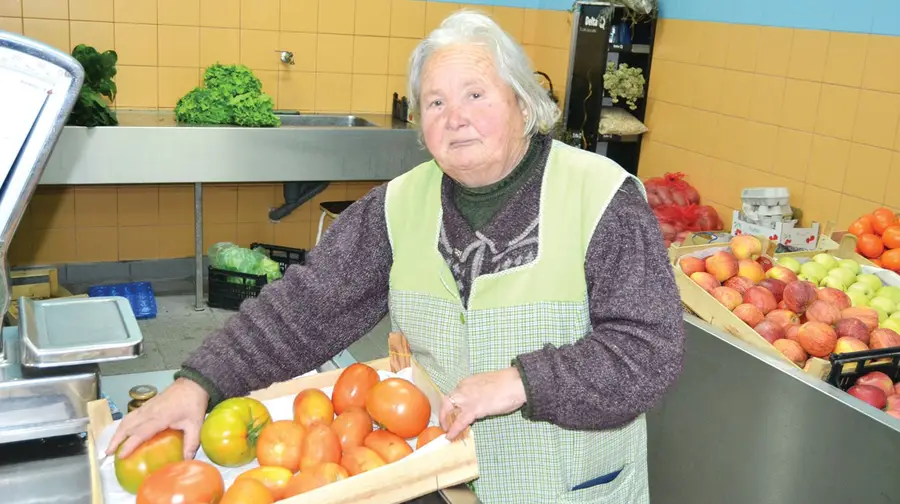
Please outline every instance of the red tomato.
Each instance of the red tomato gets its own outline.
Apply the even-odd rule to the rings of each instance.
[[[340,465],[345,468],[350,476],[354,476],[364,472],[370,471],[386,464],[384,460],[373,450],[364,446],[359,446],[350,449],[344,452]]]
[[[293,414],[294,422],[306,427],[307,429],[316,423],[321,423],[327,426],[333,422],[334,416],[334,408],[332,403],[328,396],[319,389],[306,389],[297,394],[293,403]]]
[[[273,504],[275,500],[269,489],[263,484],[257,480],[250,478],[236,480],[228,489],[219,504]]]
[[[341,446],[338,437],[330,427],[320,423],[315,423],[308,431],[303,441],[302,448],[302,455],[300,463],[301,471],[306,471],[320,464],[327,462],[339,463],[341,459]]]
[[[431,405],[426,395],[410,381],[400,378],[388,378],[374,386],[367,397],[366,408],[373,420],[388,430],[406,439],[414,438],[427,427],[431,413]]]
[[[354,446],[358,446],[362,445],[367,435],[373,431],[373,423],[371,418],[367,412],[363,409],[358,407],[350,407],[338,416],[331,425],[331,428],[335,433],[340,441],[342,450],[346,450]]]
[[[277,466],[287,468],[294,474],[299,470],[302,444],[306,431],[304,427],[289,420],[281,420],[267,424],[262,430],[257,442],[257,460],[261,466]]]
[[[881,258],[882,267],[889,270],[900,273],[900,249],[894,249],[892,250],[885,251]]]
[[[419,434],[417,438],[416,449],[417,450],[421,448],[435,439],[447,433],[440,427],[438,426],[429,426]]]
[[[269,489],[276,501],[284,498],[284,491],[293,474],[290,470],[282,467],[270,466],[262,466],[251,469],[240,474],[235,481],[243,479],[254,479],[260,482]]]
[[[413,449],[409,445],[404,439],[397,435],[385,430],[376,430],[367,436],[363,444],[374,451],[387,463],[391,463],[401,459],[413,453]]]
[[[248,463],[256,457],[256,445],[259,434],[263,427],[272,420],[266,407],[260,401],[247,397],[239,397],[225,400],[214,408],[207,416],[202,425],[200,435],[202,449],[213,463],[226,467],[237,467]]]
[[[154,472],[142,482],[137,495],[136,504],[218,504],[224,495],[224,481],[221,474],[217,468],[208,463],[196,460],[186,460],[168,464]]]
[[[357,407],[364,408],[366,397],[371,388],[381,380],[375,369],[363,363],[354,363],[345,369],[340,375],[333,389],[332,398],[335,412],[339,415],[350,407]]]
[[[120,458],[118,453],[121,449],[121,444],[115,456],[114,466],[116,477],[123,489],[132,494],[136,494],[141,484],[150,474],[169,463],[183,460],[183,432],[179,430],[168,429],[162,431],[143,443],[126,458]]]

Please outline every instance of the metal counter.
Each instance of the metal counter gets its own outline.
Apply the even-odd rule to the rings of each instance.
[[[118,111],[120,126],[93,128],[66,126],[47,164],[40,185],[205,183],[233,183],[319,181],[390,180],[431,157],[419,143],[416,129],[387,115],[357,115],[373,123],[376,127],[303,127],[251,128],[228,126],[181,126],[176,124],[173,113],[165,111]]]
[[[686,317],[687,351],[684,372],[664,401],[648,415],[650,491],[653,504],[724,504],[834,503],[838,502],[881,503],[900,502],[900,422],[829,385],[760,352],[729,335],[693,317]]]

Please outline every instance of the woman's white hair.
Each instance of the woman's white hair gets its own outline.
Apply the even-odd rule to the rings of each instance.
[[[487,15],[473,10],[460,10],[450,15],[415,48],[410,59],[408,90],[409,109],[418,123],[420,119],[420,99],[422,71],[427,60],[435,51],[446,46],[468,44],[481,45],[491,51],[500,77],[512,87],[526,113],[525,136],[529,137],[538,132],[549,133],[561,115],[559,108],[550,98],[547,91],[539,84],[530,60],[522,47],[517,43]]]

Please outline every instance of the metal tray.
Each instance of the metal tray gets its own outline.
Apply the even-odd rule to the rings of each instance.
[[[21,366],[43,368],[125,360],[138,357],[142,350],[142,334],[128,300],[123,297],[111,296],[90,298],[61,298],[35,301],[24,297],[19,299],[20,313],[19,332],[21,339]]]

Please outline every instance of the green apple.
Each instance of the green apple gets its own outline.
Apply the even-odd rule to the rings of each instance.
[[[894,313],[897,309],[897,304],[891,300],[885,297],[880,296],[876,296],[870,300],[869,305],[874,308],[883,310],[887,314]]]
[[[800,273],[811,279],[816,278],[820,280],[824,278],[828,274],[828,270],[822,265],[818,263],[813,261],[809,261],[801,265]]]
[[[889,314],[881,308],[875,307],[870,304],[869,308],[874,309],[878,314],[879,319],[879,323],[883,322],[889,318]]]
[[[900,304],[900,287],[892,286],[886,286],[879,289],[876,294],[879,296],[888,298],[895,302],[895,303]]]
[[[877,291],[879,289],[883,286],[881,279],[877,276],[873,274],[866,273],[862,273],[857,276],[857,281],[862,282],[870,286],[873,291]]]
[[[861,273],[861,267],[859,263],[854,260],[850,259],[843,259],[839,261],[838,260],[839,266],[848,269],[854,272],[855,276]]]
[[[854,283],[847,288],[847,293],[857,293],[864,296],[868,299],[871,299],[875,294],[875,290],[869,284],[859,281],[859,277],[857,277],[857,282]]]
[[[831,270],[839,267],[838,260],[830,254],[820,253],[813,257],[813,261],[817,262],[826,268],[826,270]]]
[[[802,281],[808,281],[815,284],[815,285],[819,285],[825,277],[819,276],[811,276],[803,273],[799,273],[801,274],[797,275],[798,279]]]
[[[869,298],[863,294],[857,291],[848,291],[847,294],[851,301],[852,306],[857,307],[867,307],[869,303]]]
[[[829,271],[828,277],[832,277],[838,279],[842,283],[843,287],[841,290],[844,290],[851,285],[856,282],[857,275],[852,271],[848,269],[842,267],[838,267]]]
[[[890,314],[889,318],[893,319],[897,319],[900,320],[900,310],[898,310],[891,314]]]
[[[801,269],[801,265],[799,261],[791,257],[783,257],[776,260],[777,265],[782,266],[790,270],[796,274],[800,273]]]
[[[824,278],[819,284],[820,287],[828,287],[843,291],[846,291],[847,285],[843,281],[838,278],[834,276],[829,275]]]
[[[900,319],[888,318],[888,319],[880,323],[878,327],[890,329],[900,334]]]

